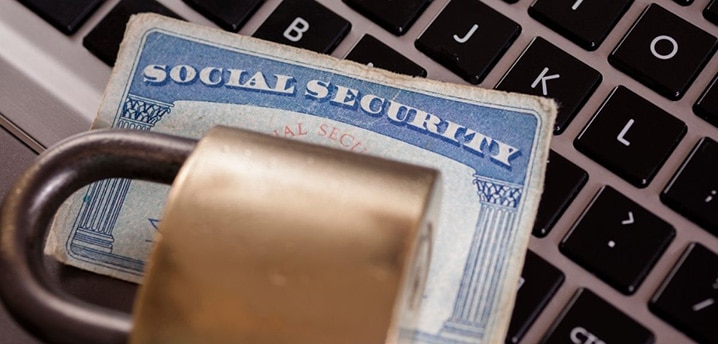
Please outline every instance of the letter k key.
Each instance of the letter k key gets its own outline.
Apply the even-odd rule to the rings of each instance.
[[[541,38],[537,37],[529,45],[521,56],[499,82],[495,88],[499,90],[524,93],[553,98],[561,104],[556,121],[554,133],[561,134],[565,128],[601,82],[602,78],[600,73]]]

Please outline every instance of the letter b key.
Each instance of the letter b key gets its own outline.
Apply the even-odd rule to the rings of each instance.
[[[683,96],[697,75],[715,52],[717,45],[717,38],[711,35],[655,4],[650,4],[642,14],[636,23],[610,55],[609,62],[617,68],[628,74],[660,94],[672,100],[678,100]]]

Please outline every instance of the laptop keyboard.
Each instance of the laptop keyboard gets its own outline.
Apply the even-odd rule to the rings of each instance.
[[[560,105],[543,194],[506,343],[681,343],[685,342],[718,343],[718,212],[718,63],[712,62],[718,43],[718,0],[656,0],[656,4],[638,0],[395,0],[389,1],[367,0],[193,0],[173,1],[136,0],[106,1],[116,4],[108,11],[98,11],[106,3],[100,0],[18,0],[53,27],[73,39],[81,39],[84,47],[107,65],[113,65],[126,22],[132,13],[154,12],[177,17],[191,9],[223,29],[337,56],[401,73],[555,98]],[[251,32],[243,31],[254,18]],[[86,21],[93,27],[81,29]]]

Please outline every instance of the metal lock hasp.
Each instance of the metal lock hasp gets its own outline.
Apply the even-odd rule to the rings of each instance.
[[[27,328],[40,337],[51,342],[126,343],[198,342],[207,343],[394,343],[399,341],[398,326],[410,326],[420,301],[430,259],[433,224],[438,211],[439,173],[435,170],[230,128],[214,128],[199,142],[155,133],[132,131],[94,131],[69,140],[48,151],[20,178],[3,203],[0,238],[0,293],[12,314]],[[40,261],[49,224],[61,203],[77,189],[93,181],[108,178],[132,178],[173,184],[160,227],[162,234],[153,252],[145,279],[135,302],[134,317],[80,302],[48,284]]]

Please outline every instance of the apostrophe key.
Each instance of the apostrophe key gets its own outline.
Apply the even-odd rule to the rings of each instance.
[[[669,224],[609,186],[604,186],[599,192],[562,241],[559,247],[561,252],[624,294],[633,294],[676,235],[675,229]]]
[[[611,93],[574,142],[574,146],[580,151],[634,185],[642,188],[647,186],[687,131],[686,124],[624,87],[619,85]]]
[[[528,249],[526,256],[517,292],[516,301],[508,331],[506,343],[511,344],[519,343],[527,331],[557,291],[566,278],[562,272],[539,256]]]
[[[83,44],[88,50],[101,60],[110,66],[114,65],[117,54],[119,50],[119,46],[123,38],[126,25],[131,15],[139,13],[150,12],[176,18],[180,18],[179,16],[155,0],[123,0],[116,5],[88,35],[84,37]]]
[[[572,41],[587,50],[596,50],[630,6],[633,0],[612,0],[590,1],[577,0],[571,1],[537,0],[529,8],[528,13],[534,18]]]
[[[540,37],[536,37],[495,87],[499,90],[526,93],[556,99],[560,105],[555,124],[554,133],[559,135],[566,127],[599,85],[602,79],[601,74],[592,68]]]
[[[76,32],[79,28],[104,0],[66,0],[62,1],[54,0],[20,0],[21,3],[32,10],[50,24],[65,34],[70,35]]]
[[[306,49],[325,54],[331,53],[337,45],[341,42],[351,29],[351,23],[322,5],[313,0],[296,0],[292,1],[283,1],[256,31],[253,36],[258,38]]]
[[[718,332],[715,327],[718,322],[718,255],[700,244],[696,243],[691,243],[661,286],[658,289],[649,304],[650,310],[700,343],[718,343]]]
[[[678,100],[683,96],[698,74],[714,53],[718,42],[715,37],[697,27],[656,4],[650,4],[633,26],[609,56],[609,62],[617,68],[671,100]]]
[[[263,0],[182,0],[203,15],[225,30],[235,32],[239,30],[249,18],[262,4]]]
[[[477,0],[452,0],[442,11],[416,41],[415,45],[420,51],[472,84],[479,84],[490,70],[518,36],[521,30],[519,25],[488,6]]]
[[[425,69],[405,57],[398,52],[391,48],[374,37],[370,35],[366,34],[360,40],[353,48],[345,58],[356,62],[388,70],[397,73],[415,76],[426,77],[427,73]]]
[[[395,0],[387,1],[383,0],[379,1],[375,0],[342,0],[348,5],[377,24],[395,35],[404,35],[429,4],[432,0]]]
[[[582,169],[552,150],[551,149],[548,160],[545,177],[544,192],[542,195],[533,229],[533,235],[537,237],[544,237],[548,234],[560,217],[588,180],[588,174]]]
[[[551,327],[541,343],[546,344],[587,343],[615,343],[652,344],[655,340],[654,334],[636,321],[610,304],[588,289],[582,287],[576,293],[557,320]]]
[[[668,184],[660,196],[661,201],[718,237],[718,177],[718,142],[708,137],[703,137],[698,143]]]

